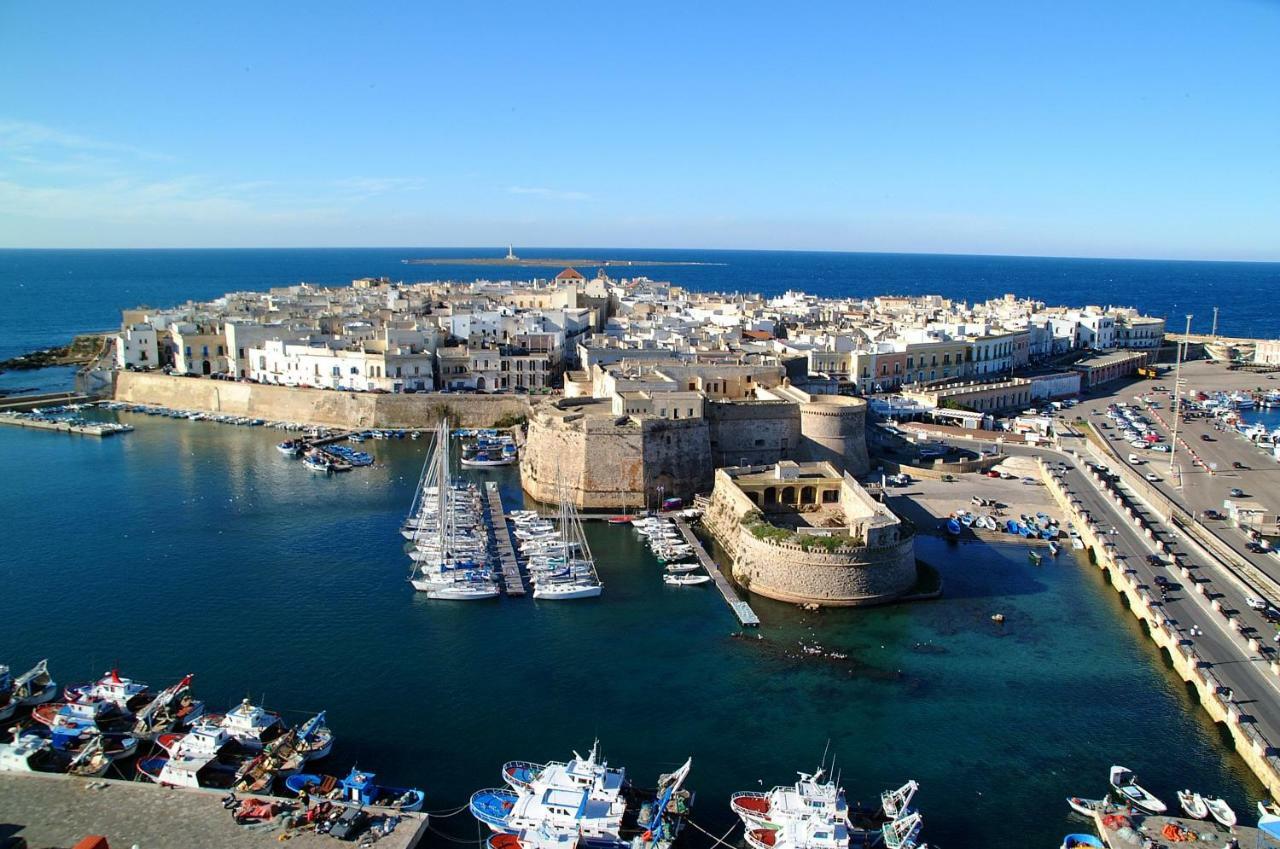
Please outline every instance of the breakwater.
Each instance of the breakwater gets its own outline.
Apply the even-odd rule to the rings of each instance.
[[[180,409],[357,429],[378,428],[425,428],[433,426],[444,416],[464,427],[489,427],[527,415],[529,402],[521,396],[461,395],[437,393],[403,394],[380,394],[297,388],[136,372],[120,372],[115,381],[114,397],[118,401]]]

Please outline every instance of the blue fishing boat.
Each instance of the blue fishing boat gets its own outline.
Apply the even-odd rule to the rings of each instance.
[[[1061,849],[1079,849],[1082,847],[1089,847],[1089,849],[1105,849],[1105,844],[1098,838],[1089,834],[1070,834],[1065,836],[1061,845]]]
[[[506,820],[516,804],[518,797],[515,791],[505,788],[490,788],[474,792],[469,803],[470,811],[475,818],[499,833],[512,833],[508,828]]]
[[[1014,520],[1010,519],[1005,521],[1005,533],[1014,534],[1020,533],[1019,528],[1019,524]]]
[[[375,774],[353,768],[346,778],[339,781],[331,777],[305,773],[297,773],[286,778],[285,787],[296,795],[304,789],[317,797],[332,798],[365,806],[390,807],[405,811],[420,811],[424,803],[426,795],[420,789],[391,787],[377,784]]]
[[[961,533],[962,529],[961,523],[954,518],[949,518],[946,523],[946,528],[949,534],[953,536],[957,536]]]

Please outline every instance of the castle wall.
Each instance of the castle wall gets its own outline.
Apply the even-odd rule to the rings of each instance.
[[[774,463],[781,459],[794,458],[801,442],[799,407],[796,403],[784,401],[708,402],[704,406],[704,413],[709,425],[709,450],[714,468],[742,465],[762,465]]]

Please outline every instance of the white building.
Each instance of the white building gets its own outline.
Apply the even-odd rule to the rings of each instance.
[[[118,369],[150,369],[159,366],[159,349],[157,332],[150,324],[140,323],[126,326],[118,335],[115,354]]]

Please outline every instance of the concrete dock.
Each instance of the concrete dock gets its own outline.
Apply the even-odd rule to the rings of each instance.
[[[284,827],[244,827],[236,824],[221,802],[222,792],[168,789],[149,783],[112,780],[74,779],[60,775],[0,773],[0,844],[12,837],[23,838],[30,847],[69,847],[87,835],[104,835],[114,849],[178,847],[185,849],[263,849],[280,846]],[[407,813],[393,833],[378,841],[379,849],[411,849],[421,844],[427,830],[427,817]],[[340,846],[333,838],[307,830],[290,830],[288,844],[303,849]]]
[[[710,557],[701,542],[683,518],[675,518],[675,522],[683,537],[693,548],[702,566],[715,583],[722,596],[743,626],[758,627],[761,621],[748,603],[738,598],[730,582]]]
[[[485,482],[485,493],[490,530],[494,547],[498,557],[504,588],[508,596],[524,596],[526,592],[519,569],[519,564],[506,515],[503,509],[499,488],[496,482]]]
[[[79,422],[67,421],[50,421],[28,418],[17,415],[0,413],[0,425],[6,425],[81,435],[104,437],[132,431],[132,426],[121,426],[108,423]]]
[[[1148,815],[1131,810],[1126,813],[1094,814],[1095,827],[1105,843],[1112,849],[1141,849],[1145,840],[1150,839],[1157,846],[1170,846],[1185,843],[1199,847],[1225,847],[1233,836],[1241,847],[1254,847],[1260,845],[1259,838],[1260,832],[1255,828],[1239,825],[1231,830],[1212,821],[1165,816]],[[1169,828],[1168,835],[1176,835],[1178,839],[1166,835],[1165,828]]]

